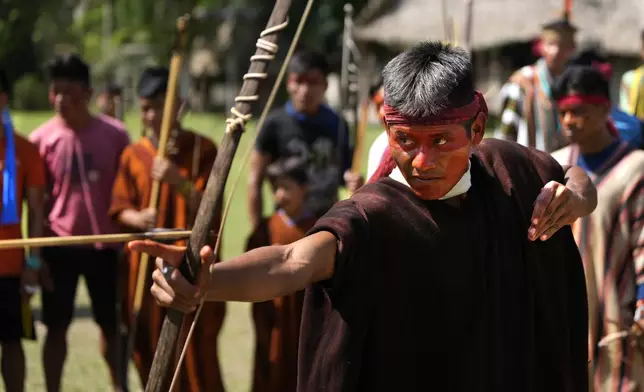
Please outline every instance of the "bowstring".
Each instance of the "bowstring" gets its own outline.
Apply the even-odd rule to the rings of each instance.
[[[219,249],[223,230],[230,207],[232,203],[232,198],[242,176],[243,172],[249,161],[250,155],[259,133],[271,108],[278,91],[280,87],[290,60],[294,52],[313,4],[315,0],[308,0],[308,1],[290,46],[268,98],[265,106],[257,123],[252,141],[245,150],[242,160],[242,164],[233,183],[223,212],[215,246],[213,253],[216,255]],[[169,390],[172,391],[179,376],[181,367],[186,354],[189,343],[192,336],[205,302],[205,295],[201,300],[196,312],[185,341],[177,364],[175,370]],[[259,37],[285,29],[288,22],[270,29],[263,30]],[[267,76],[255,74],[246,74],[259,78],[264,78]],[[212,277],[212,273],[210,273],[209,282]]]

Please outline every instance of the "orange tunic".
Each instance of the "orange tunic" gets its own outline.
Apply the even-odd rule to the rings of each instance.
[[[181,374],[180,391],[211,391],[216,392],[224,390],[219,366],[217,341],[225,313],[225,303],[206,302],[188,349]],[[144,137],[138,142],[127,147],[122,154],[119,170],[114,184],[110,214],[114,219],[125,209],[141,210],[148,207],[153,179],[150,174],[156,150],[150,140]],[[165,315],[165,310],[155,303],[149,292],[154,264],[152,258],[148,265],[147,280],[137,325],[133,356],[141,381],[145,385],[148,377]],[[190,179],[196,188],[203,191],[218,150],[212,142],[191,132],[181,131],[175,143],[176,149],[175,154],[169,154],[168,159],[176,165],[184,177]],[[161,183],[159,197],[157,227],[170,228],[189,228],[193,222],[195,211],[188,211],[186,200],[167,183]],[[123,309],[126,313],[125,320],[129,321],[133,306],[140,254],[135,252],[127,252],[128,262],[123,272],[127,285],[123,290]],[[181,342],[185,339],[194,315],[185,317]],[[199,144],[199,159],[194,159],[195,141]],[[221,211],[219,207],[218,221],[212,226],[214,231],[218,230]],[[176,243],[185,246],[185,240]],[[193,164],[197,162],[193,171]]]
[[[302,291],[295,294],[286,296],[269,301],[253,304],[252,311],[256,340],[252,392],[295,392],[297,381],[297,362],[300,325],[304,295]],[[296,241],[304,237],[309,229],[315,224],[316,218],[306,218],[294,224],[288,224],[287,219],[276,213],[271,217],[262,221],[259,226],[250,237],[247,244],[247,250],[269,245],[288,244]]]
[[[22,203],[26,196],[26,189],[29,188],[45,187],[45,171],[43,161],[39,154],[37,147],[18,134],[14,134],[14,145],[16,161],[16,196],[18,212],[18,217],[22,216]],[[24,257],[24,248],[10,249],[0,250],[0,276],[5,277],[13,276],[17,277],[21,275],[23,269]],[[22,238],[21,225],[18,223],[9,225],[0,225],[0,240],[17,239]],[[2,207],[1,199],[3,186],[3,180],[2,171],[4,167],[5,153],[5,139],[0,137],[0,211]]]

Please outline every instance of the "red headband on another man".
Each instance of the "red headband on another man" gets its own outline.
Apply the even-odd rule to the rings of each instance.
[[[482,115],[486,121],[488,117],[488,108],[483,94],[476,90],[472,102],[462,107],[451,108],[447,108],[435,115],[429,116],[407,116],[401,113],[396,109],[386,104],[383,105],[384,119],[387,126],[396,125],[428,125],[426,126],[460,124],[475,119],[478,115]],[[387,147],[382,157],[378,167],[368,181],[370,183],[382,178],[389,176],[396,166],[396,164]]]
[[[610,107],[610,103],[609,99],[602,95],[598,94],[585,95],[581,94],[571,94],[560,98],[562,99],[557,100],[558,107],[571,106],[576,106],[582,104],[588,104],[599,105],[603,106]]]
[[[569,94],[556,101],[559,108],[570,106],[575,106],[583,104],[588,104],[604,106],[610,108],[611,104],[608,98],[602,95],[598,94],[591,94],[587,95],[579,94]],[[618,132],[611,119],[609,119],[607,126],[610,133],[613,137],[618,137]]]
[[[431,116],[408,116],[401,113],[395,108],[386,104],[383,105],[384,117],[385,122],[389,125],[399,124],[404,125],[446,125],[463,123],[472,119],[479,114],[483,114],[487,120],[488,114],[488,109],[484,97],[479,91],[475,91],[473,101],[465,106],[454,108],[447,108],[436,114]]]

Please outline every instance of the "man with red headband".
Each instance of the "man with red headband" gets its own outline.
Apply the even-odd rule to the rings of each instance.
[[[565,172],[551,156],[513,143],[492,139],[482,142],[487,114],[485,100],[474,89],[470,59],[465,51],[435,42],[421,44],[395,57],[384,69],[385,119],[391,154],[386,166],[398,168],[405,183],[388,177],[383,167],[378,180],[362,187],[349,198],[338,203],[320,219],[306,237],[289,245],[263,247],[214,265],[210,247],[201,251],[204,263],[197,287],[189,284],[176,269],[186,249],[147,241],[132,242],[129,247],[158,256],[152,292],[160,304],[192,313],[202,297],[210,301],[262,301],[306,288],[300,340],[298,391],[471,391],[507,392],[520,390],[588,392],[587,321],[583,267],[568,223],[591,212],[595,205],[593,187],[578,167]]]
[[[557,99],[562,127],[571,145],[552,154],[563,165],[578,165],[587,170],[597,187],[599,204],[591,214],[576,221],[572,227],[585,266],[589,313],[589,357],[592,361],[592,382],[595,392],[626,391],[644,391],[644,360],[642,352],[631,346],[629,338],[609,339],[624,331],[629,331],[634,323],[636,302],[639,312],[644,312],[644,230],[641,220],[641,215],[644,208],[644,152],[633,148],[613,136],[609,119],[611,106],[609,98],[609,83],[598,69],[586,66],[572,66],[563,73],[553,86],[553,95]],[[599,343],[604,337],[608,340],[607,346]]]
[[[612,126],[608,128],[612,136],[617,137],[621,140],[626,142],[637,149],[643,148],[644,123],[635,116],[631,115],[624,111],[617,105],[612,104],[610,114],[611,122]],[[569,65],[587,66],[591,66],[597,69],[604,77],[610,83],[613,73],[612,67],[608,60],[600,51],[599,47],[589,47],[580,51],[570,60]]]
[[[553,79],[563,71],[566,63],[573,54],[575,47],[575,34],[578,29],[569,22],[568,18],[565,14],[564,17],[545,24],[538,44],[538,51],[541,57],[534,65],[523,67],[512,75],[508,83],[503,87],[502,92],[504,102],[500,127],[495,131],[495,137],[501,139],[515,141],[523,145],[536,148],[542,151],[551,152],[564,146],[565,142],[557,116],[555,103],[552,98],[551,87]]]

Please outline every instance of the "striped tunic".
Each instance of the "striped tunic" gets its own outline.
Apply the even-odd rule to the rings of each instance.
[[[600,349],[597,344],[606,335],[630,329],[633,322],[637,284],[644,284],[644,233],[641,216],[644,211],[644,152],[633,149],[622,142],[595,172],[588,173],[597,188],[598,196],[598,206],[592,214],[575,222],[573,226],[573,232],[583,260],[587,284],[589,315],[589,357],[592,361],[591,382],[591,391],[613,392],[644,391],[644,362],[641,353],[631,348],[625,340],[618,340]],[[579,156],[578,146],[569,146],[552,154],[562,165],[576,164]]]
[[[540,60],[536,64],[524,67],[513,74],[509,81],[502,89],[503,108],[501,122],[494,135],[495,138],[517,142],[525,146],[533,147],[541,151],[552,152],[567,144],[560,130],[555,105],[550,95],[550,86],[552,82],[552,78],[544,62]]]

